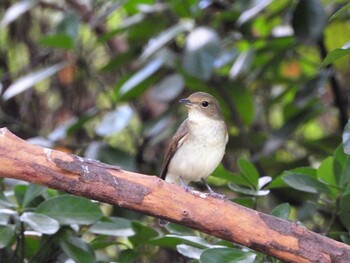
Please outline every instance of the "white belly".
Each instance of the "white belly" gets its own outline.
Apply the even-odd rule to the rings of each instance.
[[[168,171],[166,177],[166,181],[179,184],[179,175],[183,178],[186,183],[193,181],[198,181],[207,177],[212,173],[221,161],[225,152],[225,147],[227,142],[226,131],[222,126],[212,125],[205,125],[205,127],[198,127],[193,132],[192,136],[186,140],[174,155],[169,164]]]

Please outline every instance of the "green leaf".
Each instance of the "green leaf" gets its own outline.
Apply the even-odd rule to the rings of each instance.
[[[121,251],[118,256],[118,261],[116,262],[125,263],[133,263],[137,262],[138,254],[135,250],[131,249],[126,249]]]
[[[162,48],[168,43],[181,33],[184,32],[191,30],[193,28],[194,24],[192,20],[180,20],[178,23],[169,28],[162,32],[157,36],[151,39],[147,45],[146,46],[141,56],[143,60],[147,59]]]
[[[344,151],[346,154],[350,154],[350,120],[349,120],[344,129],[342,137],[342,140]],[[350,52],[350,47],[349,49],[349,54]]]
[[[60,34],[58,35],[51,35],[43,37],[38,41],[40,45],[41,45],[52,48],[72,49],[74,48],[74,43],[73,39],[69,36],[64,34]]]
[[[237,87],[238,88],[232,88],[230,94],[235,106],[242,120],[245,125],[250,126],[252,123],[254,119],[255,113],[255,103],[250,92],[246,89]]]
[[[287,203],[282,203],[274,208],[271,213],[274,216],[284,219],[288,219],[291,212],[291,206]]]
[[[321,181],[326,183],[331,186],[337,186],[336,178],[335,178],[333,166],[334,166],[334,160],[331,156],[323,160],[321,164],[317,170],[317,178]],[[329,189],[331,190],[333,194],[337,194],[339,191],[337,188],[333,187]]]
[[[36,213],[28,212],[26,212],[21,215],[20,219],[21,221],[26,223],[35,231],[45,234],[51,235],[57,232],[59,228],[59,222],[54,219],[45,215]]]
[[[239,198],[235,198],[233,201],[238,204],[249,208],[253,208],[255,204],[255,197],[237,197]]]
[[[347,16],[346,15],[348,14],[346,14],[350,8],[350,3],[349,3],[345,5],[338,10],[330,17],[329,21],[331,21],[340,17],[343,15]]]
[[[56,31],[57,35],[66,35],[70,37],[73,41],[78,37],[79,31],[80,19],[77,13],[71,12],[67,12],[63,13],[65,14],[63,18],[57,26]]]
[[[259,1],[250,1],[251,4],[248,9],[242,12],[237,20],[237,25],[240,26],[250,20],[256,16],[266,8],[272,1],[273,0],[261,0]]]
[[[163,102],[171,102],[179,96],[183,90],[185,86],[185,81],[182,75],[176,73],[167,76],[164,78],[155,86],[150,90],[150,95],[152,99]]]
[[[326,57],[323,61],[320,67],[325,67],[330,64],[341,58],[350,54],[350,47],[345,48],[343,47],[344,48],[339,48],[335,49],[328,53]]]
[[[109,217],[107,218],[103,218],[99,221],[97,222],[89,228],[89,232],[96,234],[103,235],[111,236],[126,237],[134,235],[135,233],[132,228],[131,223],[129,220],[122,218],[113,217]]]
[[[14,226],[10,225],[0,225],[0,249],[4,248],[8,246],[12,243],[13,240],[15,235]]]
[[[71,237],[67,238],[61,238],[59,243],[61,247],[65,254],[76,262],[92,263],[96,262],[94,253],[93,252],[89,245],[84,242],[79,238],[75,237]]]
[[[229,75],[230,79],[233,80],[241,78],[239,77],[244,77],[251,73],[251,69],[252,63],[254,59],[255,55],[255,51],[253,49],[249,49],[247,50],[240,53],[240,54],[234,62],[230,70]]]
[[[255,254],[237,249],[233,248],[209,248],[211,249],[204,250],[200,257],[200,262],[203,263],[240,263],[242,262],[247,263],[251,263],[255,262],[256,254]]]
[[[135,235],[128,238],[131,243],[132,243],[134,247],[139,247],[137,246],[143,245],[147,243],[153,238],[158,236],[158,232],[153,229],[153,228],[146,226],[139,222],[135,221],[136,222],[132,222],[132,227],[133,229],[136,234]]]
[[[298,108],[302,108],[307,106],[310,102],[310,101],[314,100],[316,95],[322,92],[323,88],[324,88],[329,74],[327,72],[321,71],[318,75],[304,82],[298,89],[294,99],[293,106],[295,106]],[[289,110],[292,107],[288,107]],[[298,109],[296,109],[297,113]]]
[[[288,187],[288,185],[284,182],[283,178],[288,174],[294,173],[299,174],[303,174],[308,175],[314,177],[316,177],[317,172],[316,171],[314,168],[306,167],[300,167],[287,171],[283,172],[283,173],[275,178],[266,188],[269,189],[280,188],[284,187]]]
[[[126,170],[132,171],[136,170],[135,158],[131,154],[116,148],[111,147],[109,144],[104,143],[100,141],[94,141],[89,144],[84,154],[86,158],[98,160],[105,163],[122,167]]]
[[[36,212],[39,213],[44,214],[55,219],[64,225],[71,224],[76,224],[87,225],[92,224],[99,220],[103,215],[98,204],[94,203],[87,199],[80,197],[68,195],[62,195],[47,200],[43,202],[37,207]]]
[[[134,74],[123,84],[121,86],[119,89],[119,94],[121,95],[125,95],[156,72],[161,68],[164,63],[164,60],[160,58],[156,58],[150,62],[145,66]]]
[[[23,206],[25,207],[30,204],[30,202],[34,200],[37,197],[41,195],[47,191],[47,188],[34,184],[30,184],[27,189],[24,196],[23,201]]]
[[[350,156],[344,153],[344,149],[342,144],[336,150],[334,154],[334,161],[333,168],[334,173],[337,183],[340,187],[345,187],[350,180]]]
[[[195,259],[199,259],[201,254],[203,251],[203,249],[202,249],[188,245],[184,244],[180,244],[176,246],[176,250],[182,255],[189,258]]]
[[[268,194],[269,194],[270,191],[268,190],[253,190],[248,188],[242,187],[231,182],[228,185],[229,188],[234,191],[238,193],[240,193],[253,196],[264,196]]]
[[[7,100],[21,93],[30,88],[42,80],[51,76],[62,69],[67,66],[67,62],[62,62],[64,63],[59,63],[42,69],[35,72],[30,73],[23,77],[17,80],[9,86],[6,90],[3,95],[3,100]]]
[[[96,126],[95,131],[99,136],[111,136],[116,134],[123,130],[130,122],[134,114],[133,110],[130,106],[126,105],[121,105],[123,106],[120,106],[115,110],[107,113],[103,118],[100,123]]]
[[[348,230],[349,232],[350,230],[350,189],[342,195],[340,200],[339,201],[340,213],[339,217],[341,221]]]
[[[207,242],[204,238],[195,236],[186,236],[169,234],[165,236],[153,239],[148,243],[151,244],[159,246],[172,248],[176,248],[177,245],[182,244],[190,245],[199,248],[207,248],[212,246],[211,244]]]
[[[0,191],[0,206],[6,207],[9,208],[13,208],[17,206],[9,200],[7,198],[4,194],[3,191]]]
[[[283,180],[286,184],[295,189],[306,192],[313,193],[324,193],[329,194],[330,192],[329,188],[323,183],[319,181],[314,177],[307,175],[288,172],[283,178]]]
[[[318,0],[299,0],[299,1],[294,11],[292,20],[292,24],[295,34],[299,40],[306,44],[311,44],[317,42],[322,36],[324,28],[327,23],[328,18],[326,13],[320,1]]]
[[[103,72],[107,72],[115,70],[122,67],[123,66],[128,63],[131,62],[135,55],[133,51],[129,51],[124,53],[118,54],[114,57],[105,65],[100,69]]]
[[[15,196],[18,203],[18,204],[23,205],[23,202],[25,194],[28,188],[28,185],[20,184],[19,184],[15,186],[14,189]]]
[[[240,158],[237,163],[239,169],[241,173],[245,178],[246,180],[250,182],[250,183],[254,188],[256,191],[258,188],[259,173],[253,164],[248,161],[244,159]]]
[[[118,244],[118,241],[114,240],[111,240],[110,236],[101,235],[97,235],[89,244],[93,250],[96,250],[105,248],[109,246]]]
[[[246,178],[239,174],[237,174],[227,171],[221,163],[214,171],[212,175],[213,176],[219,178],[224,179],[230,182],[232,182],[238,185],[247,187],[251,186],[249,182],[249,181],[246,180]]]
[[[209,28],[205,27],[198,27],[189,34],[186,40],[186,44],[183,59],[183,65],[189,75],[190,75],[203,80],[208,80],[212,73],[214,67],[214,63],[219,54],[220,50],[220,42],[219,37],[216,32]]]

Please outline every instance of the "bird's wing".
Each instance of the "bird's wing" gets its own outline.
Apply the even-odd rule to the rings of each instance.
[[[164,180],[168,171],[168,167],[172,158],[174,155],[176,151],[184,142],[187,139],[188,135],[188,124],[189,120],[187,118],[180,126],[177,130],[172,139],[171,143],[170,143],[165,156],[161,170],[160,177]]]

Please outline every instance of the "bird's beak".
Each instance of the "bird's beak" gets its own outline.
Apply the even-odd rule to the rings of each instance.
[[[181,99],[179,102],[186,105],[187,106],[191,106],[193,103],[187,98],[185,99]]]

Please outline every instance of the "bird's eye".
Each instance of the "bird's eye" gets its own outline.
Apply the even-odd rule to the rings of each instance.
[[[208,107],[209,103],[208,101],[203,101],[202,104],[203,107]]]

